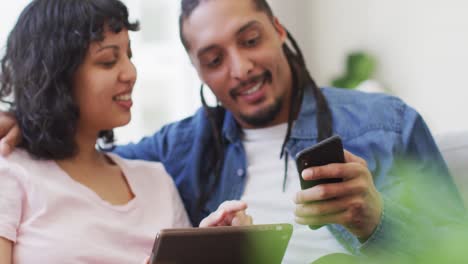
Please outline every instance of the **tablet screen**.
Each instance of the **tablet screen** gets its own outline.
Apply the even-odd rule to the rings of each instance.
[[[167,229],[161,230],[157,236],[154,245],[150,263],[155,264],[204,263],[225,263],[229,264],[250,263],[281,263],[283,257],[292,233],[292,225],[288,224],[272,224],[268,225],[257,225],[237,227],[219,227],[199,228]]]

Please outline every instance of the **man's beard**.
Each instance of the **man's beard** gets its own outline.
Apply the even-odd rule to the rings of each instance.
[[[282,98],[275,98],[275,99],[274,103],[266,108],[261,110],[253,115],[249,116],[245,115],[241,113],[240,114],[239,118],[244,122],[253,127],[265,127],[275,119],[280,112],[283,106],[283,100],[280,99]]]

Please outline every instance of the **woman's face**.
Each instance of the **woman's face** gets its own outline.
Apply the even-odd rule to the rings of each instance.
[[[104,34],[104,40],[99,42],[92,42],[89,47],[83,62],[78,68],[74,78],[74,88],[73,86],[74,97],[79,107],[80,115],[78,126],[80,130],[84,129],[95,132],[102,130],[109,130],[113,128],[125,125],[130,122],[131,116],[132,99],[131,96],[133,87],[137,76],[136,69],[131,60],[131,50],[129,37],[127,29],[115,34],[107,29]]]

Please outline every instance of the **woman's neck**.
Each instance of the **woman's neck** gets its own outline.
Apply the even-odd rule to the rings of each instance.
[[[104,165],[109,164],[109,162],[103,153],[99,152],[96,148],[97,134],[99,133],[77,133],[75,140],[77,147],[77,153],[72,157],[58,162],[59,164],[72,163],[78,166],[100,166]]]
[[[94,133],[78,133],[75,139],[78,149],[77,153],[74,157],[56,162],[61,169],[71,178],[75,181],[85,186],[97,194],[103,200],[113,205],[122,205],[126,204],[135,197],[135,196],[120,167],[109,158],[102,153],[95,149],[98,132]]]

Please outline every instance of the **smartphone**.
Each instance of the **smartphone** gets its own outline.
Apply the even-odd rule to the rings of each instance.
[[[343,180],[340,178],[327,179],[313,180],[304,180],[301,175],[303,170],[310,167],[323,166],[332,163],[344,163],[344,152],[342,142],[339,136],[335,135],[320,142],[315,145],[305,149],[300,152],[296,154],[296,163],[299,174],[301,189],[307,189],[320,184],[324,184],[340,182]],[[323,226],[321,225],[308,225],[313,231]]]
[[[304,180],[301,175],[302,171],[307,168],[311,167],[320,166],[326,165],[332,163],[344,163],[344,152],[342,142],[339,136],[335,135],[320,142],[315,145],[305,149],[300,152],[296,155],[296,163],[299,174],[301,189],[307,189],[320,184],[333,183],[340,182],[343,180],[341,178],[331,179],[309,180]]]

